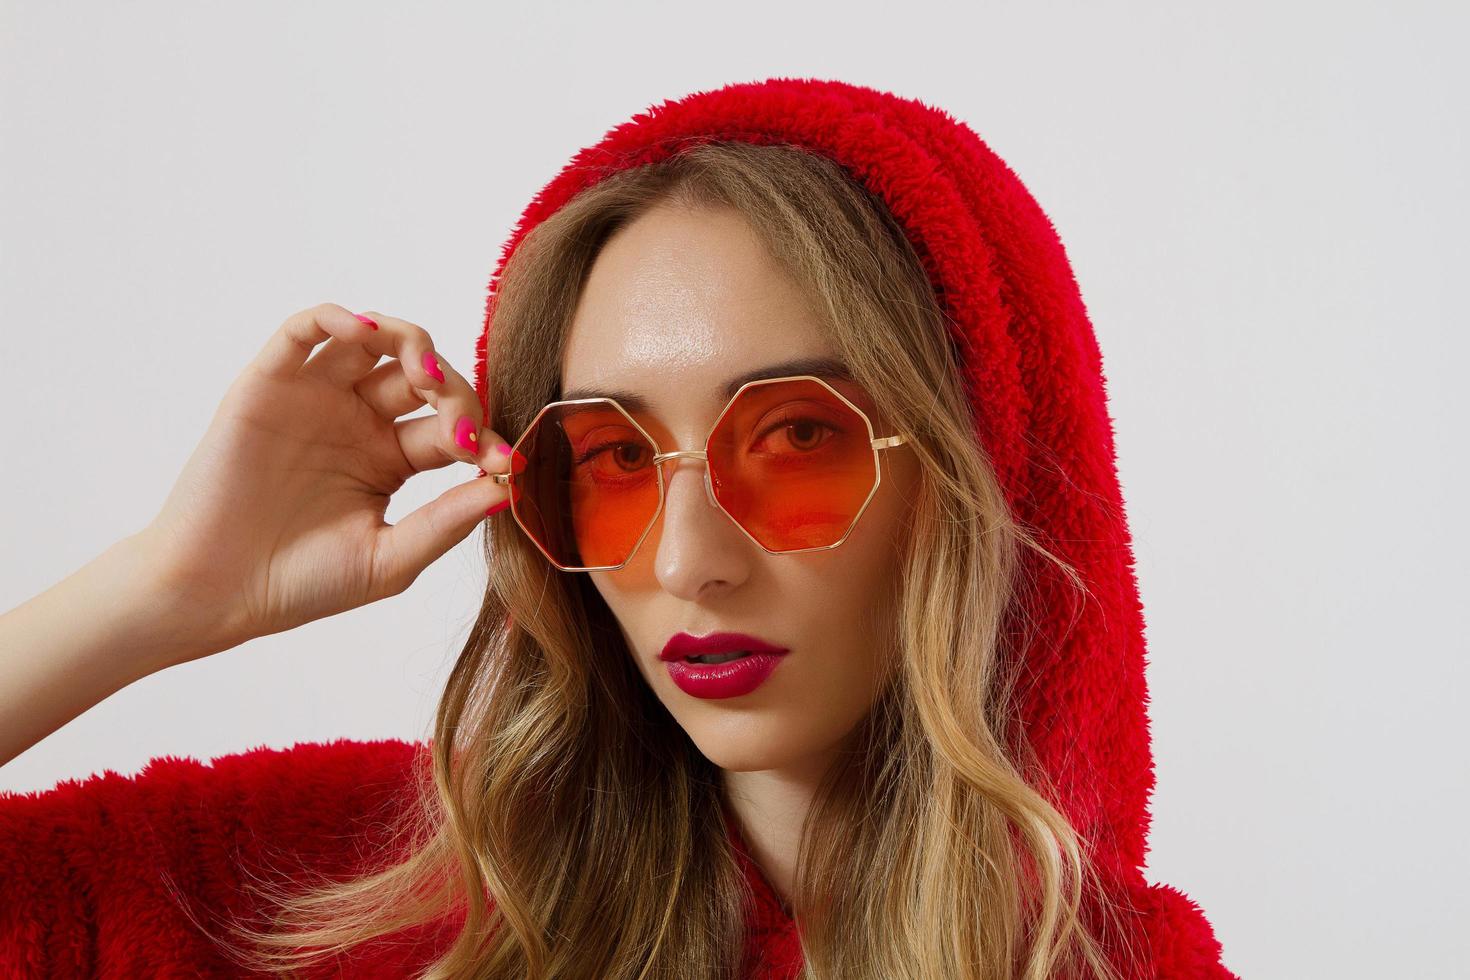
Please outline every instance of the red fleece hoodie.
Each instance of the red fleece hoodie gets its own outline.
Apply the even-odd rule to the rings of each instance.
[[[485,355],[495,287],[507,259],[527,232],[584,188],[621,169],[657,160],[699,141],[719,138],[793,144],[828,156],[884,201],[915,246],[958,344],[982,442],[1015,514],[1082,574],[1094,597],[1080,609],[1040,562],[1028,569],[1038,582],[1026,614],[1040,632],[1030,647],[1020,700],[1023,722],[1072,822],[1098,846],[1100,865],[1120,884],[1148,942],[1148,966],[1138,977],[1228,980],[1219,945],[1201,908],[1179,890],[1143,877],[1154,773],[1147,717],[1143,620],[1116,466],[1100,352],[1062,244],[1045,214],[1015,175],[967,125],[919,101],[837,81],[779,78],[727,86],[649,107],[578,153],[526,208],[493,273],[474,369],[482,404],[487,404]],[[0,794],[0,969],[6,976],[237,975],[180,913],[167,888],[210,910],[241,911],[240,885],[252,875],[350,873],[408,794],[401,791],[419,744],[342,741],[224,755],[209,768],[192,760],[156,759],[133,779],[109,772],[38,794]],[[793,977],[802,963],[796,923],[787,917],[731,824],[729,830],[755,894],[747,956],[751,975]],[[427,961],[449,932],[427,930],[355,949],[338,967],[348,976],[405,976]]]

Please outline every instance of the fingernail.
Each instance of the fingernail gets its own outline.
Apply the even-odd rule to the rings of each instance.
[[[486,517],[491,516],[503,510],[510,505],[510,499],[508,498],[486,510]]]
[[[422,360],[422,364],[427,373],[438,382],[443,383],[445,378],[437,360],[432,352],[426,351],[423,355]]]
[[[370,326],[374,330],[379,330],[379,325],[371,318],[360,314],[354,313],[353,315],[362,322]]]
[[[470,416],[462,416],[456,425],[455,438],[456,442],[460,447],[472,452],[478,451],[478,438],[477,427]]]
[[[504,456],[509,456],[511,453],[511,446],[507,443],[500,443],[495,447],[497,452]]]

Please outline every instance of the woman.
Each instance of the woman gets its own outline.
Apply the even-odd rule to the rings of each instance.
[[[80,873],[75,839],[45,830],[95,806],[162,856],[169,897],[219,948],[190,947],[188,965],[228,955],[237,967],[482,977],[1229,977],[1207,920],[1181,892],[1142,880],[1151,770],[1144,705],[1142,626],[1095,341],[1059,240],[1016,176],[964,125],[914,100],[839,82],[778,78],[695,94],[635,117],[577,155],[528,207],[494,274],[471,388],[411,321],[327,304],[289,319],[237,383],[157,520],[79,576],[143,580],[169,615],[122,615],[152,653],[110,671],[121,681],[395,593],[487,515],[487,596],[446,688],[428,746],[302,746],[88,784],[6,804],[4,868],[21,869],[0,933],[14,962],[40,963],[57,942],[84,944],[84,957],[144,957],[81,927],[62,937],[36,924],[34,909]],[[387,497],[412,473],[460,458],[483,473],[390,528],[380,522]],[[100,640],[54,641],[55,612],[75,591],[9,613],[0,633],[93,665]],[[109,692],[105,686],[49,711],[51,729]],[[314,397],[324,407],[302,431],[278,433]],[[53,842],[39,866],[18,860],[24,840]],[[156,819],[186,819],[184,858]],[[392,423],[426,401],[436,415]]]

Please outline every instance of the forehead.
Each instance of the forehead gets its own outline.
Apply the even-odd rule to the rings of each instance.
[[[745,219],[733,210],[659,206],[622,228],[607,241],[589,273],[574,313],[562,359],[560,400],[610,396],[630,410],[671,411],[694,405],[720,407],[746,381],[799,374],[840,379],[849,377],[801,289],[778,264]]]
[[[708,398],[723,404],[729,401],[742,386],[752,381],[801,375],[813,375],[832,382],[838,390],[848,393],[842,382],[852,383],[853,379],[847,367],[839,358],[828,356],[792,358],[743,371],[727,378],[705,393]],[[658,399],[656,392],[646,395],[636,388],[621,388],[595,383],[564,388],[557,400],[573,400],[598,397],[611,398],[630,411],[639,412],[655,412]]]

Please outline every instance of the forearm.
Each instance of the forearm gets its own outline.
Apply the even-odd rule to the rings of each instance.
[[[194,629],[154,583],[147,555],[135,536],[124,538],[54,586],[0,616],[0,766],[9,761],[74,718],[126,686],[168,665],[205,655],[202,632]]]

